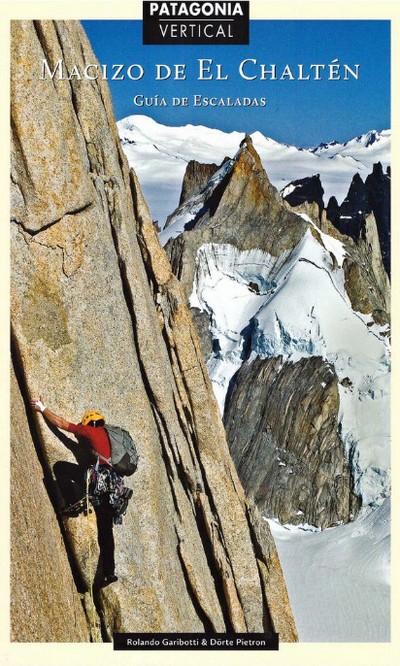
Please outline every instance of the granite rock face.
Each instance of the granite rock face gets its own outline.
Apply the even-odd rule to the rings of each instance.
[[[34,446],[31,429],[35,426],[22,397],[20,386],[12,368],[11,381],[11,399],[13,406],[13,416],[11,426],[13,434],[11,456],[11,549],[10,553],[11,573],[11,640],[29,642],[87,642],[90,636],[87,621],[63,544],[63,531],[57,520],[46,486],[50,476],[49,470],[42,466]]]
[[[343,234],[345,234],[357,241],[363,236],[365,215],[370,212],[371,209],[369,204],[366,186],[359,174],[356,174],[353,178],[347,195],[345,199],[338,210],[336,218],[332,220],[338,230]]]
[[[192,196],[203,189],[209,180],[219,168],[219,166],[215,164],[204,164],[200,163],[195,160],[191,160],[188,164],[185,173],[183,181],[179,204],[180,205],[186,201]]]
[[[388,276],[390,276],[390,256],[391,234],[390,207],[390,189],[391,183],[390,166],[384,174],[381,162],[374,164],[372,173],[367,177],[365,183],[358,173],[354,176],[347,195],[342,204],[338,206],[336,201],[329,201],[326,213],[329,220],[341,233],[347,235],[357,243],[366,238],[366,217],[372,214],[375,219],[379,243],[379,249],[378,256],[382,262]]]
[[[281,193],[284,199],[289,203],[291,207],[296,207],[304,203],[311,203],[315,202],[318,205],[320,216],[324,208],[323,196],[324,192],[321,182],[319,174],[317,174],[309,177],[293,181],[284,188]]]
[[[384,174],[381,162],[374,164],[372,173],[367,178],[365,183],[370,204],[373,213],[376,221],[380,242],[382,257],[386,272],[390,277],[390,259],[391,237],[391,210],[390,206],[391,198],[391,171],[389,166]]]
[[[326,209],[326,215],[328,220],[333,224],[337,217],[339,210],[339,205],[337,200],[335,196],[331,196],[329,200]]]
[[[306,522],[323,528],[348,519],[357,513],[359,501],[352,491],[352,481],[342,441],[339,436],[338,425],[339,398],[337,377],[333,367],[319,357],[301,360],[296,363],[284,362],[281,356],[267,359],[256,358],[252,363],[244,363],[239,371],[233,391],[225,410],[225,422],[232,455],[244,486],[251,489],[250,496],[263,511],[285,523],[298,524]]]
[[[22,591],[23,578],[13,580],[15,599],[25,594],[25,607],[45,628],[35,640],[88,640],[111,640],[113,632],[263,631],[274,627],[284,641],[296,641],[296,631],[275,547],[267,525],[246,499],[227,447],[225,433],[204,365],[198,338],[180,285],[159,242],[134,172],[130,172],[120,147],[107,84],[101,80],[39,80],[38,63],[46,57],[52,70],[62,58],[67,71],[97,62],[82,28],[76,22],[12,22],[12,116],[11,233],[13,358],[25,405],[30,396],[42,394],[48,408],[75,423],[89,406],[103,410],[108,421],[126,427],[138,443],[140,456],[139,470],[125,482],[134,491],[123,525],[114,527],[118,582],[106,588],[99,587],[102,572],[94,514],[63,519],[62,537],[53,514],[51,538],[59,542],[59,568],[65,580],[72,580],[66,554],[73,567],[86,616],[72,632],[67,620],[61,629],[66,612],[57,586],[52,584],[55,604],[51,604],[30,585]],[[31,415],[32,427],[12,431],[11,445],[16,454],[22,446],[37,451],[46,470],[46,485],[56,507],[63,504],[54,476],[54,465],[60,461],[83,464],[84,450],[73,438],[50,428],[39,414]],[[14,558],[22,562],[32,517],[28,503],[24,522],[14,518]],[[31,635],[19,613],[13,613],[14,640],[31,640]],[[18,466],[13,471],[14,488],[25,488],[25,471]],[[42,522],[52,510],[44,495],[38,508]],[[34,548],[46,558],[46,543],[38,532]],[[32,576],[41,574],[40,559],[36,557]],[[52,629],[58,603],[60,618]],[[71,591],[71,605],[76,604],[76,593]],[[93,582],[94,608],[89,592]],[[30,483],[40,482],[40,471]]]

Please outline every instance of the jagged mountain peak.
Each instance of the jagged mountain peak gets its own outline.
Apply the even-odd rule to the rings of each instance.
[[[241,177],[241,170],[244,168],[248,170],[247,176],[253,181],[257,180],[265,187],[271,190],[271,187],[276,193],[276,188],[273,187],[271,183],[265,168],[262,162],[259,154],[255,147],[252,137],[250,135],[246,134],[244,138],[240,143],[239,150],[235,156],[232,166],[232,172],[237,171],[239,178]]]
[[[379,177],[383,176],[383,170],[382,163],[378,161],[379,162],[374,163],[373,168],[373,175],[379,176]]]
[[[324,191],[321,182],[319,173],[308,178],[300,179],[294,181],[285,186],[281,191],[281,196],[288,202],[290,206],[295,207],[305,204],[309,204],[316,203],[319,211],[318,215],[320,218],[324,207],[324,203],[323,199]]]
[[[184,232],[194,230],[199,226],[213,228],[216,223],[219,229],[223,229],[226,237],[230,236],[243,246],[252,245],[263,232],[264,219],[269,219],[273,225],[276,218],[271,211],[279,208],[282,220],[287,220],[288,235],[301,234],[306,223],[299,217],[290,212],[284,205],[281,197],[275,187],[271,184],[251,137],[247,135],[241,140],[234,158],[225,162],[210,179],[205,187],[176,209],[168,219],[165,228],[160,234],[160,240],[163,246]],[[286,234],[281,235],[281,243],[286,244]],[[217,223],[213,218],[218,210]],[[225,223],[221,225],[222,215]]]
[[[201,163],[196,160],[191,160],[188,164],[184,175],[181,194],[179,202],[180,206],[194,195],[205,187],[210,179],[222,165],[218,166],[216,163],[206,164]]]
[[[339,145],[340,145],[338,141],[334,140],[333,141],[327,142],[323,142],[319,144],[315,147],[310,149],[310,151],[314,153],[318,151],[318,150],[325,149]]]
[[[373,164],[371,173],[367,175],[364,181],[360,174],[356,173],[353,177],[346,197],[340,206],[327,205],[327,217],[342,234],[346,234],[358,242],[360,238],[365,238],[367,219],[368,214],[373,213],[376,225],[376,230],[379,240],[379,245],[373,244],[382,260],[386,273],[390,276],[390,166],[384,172],[381,161]]]
[[[387,141],[391,136],[391,130],[388,129],[384,130],[379,130],[373,129],[364,134],[358,136],[352,140],[357,142],[366,148],[370,147],[377,143]],[[352,141],[350,140],[343,145],[348,146]]]
[[[359,185],[358,184],[364,183],[363,179],[362,179],[360,174],[358,173],[356,173],[353,178],[352,181],[351,186],[355,185],[355,184]]]
[[[377,141],[378,141],[380,137],[380,133],[376,130],[371,130],[371,131],[367,133],[364,137],[358,137],[360,140],[365,142],[364,146],[368,147],[372,145]]]

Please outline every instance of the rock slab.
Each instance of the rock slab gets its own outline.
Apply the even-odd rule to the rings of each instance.
[[[77,634],[87,641],[92,611],[86,597],[94,580],[96,619],[103,640],[111,640],[113,632],[261,631],[278,628],[283,641],[296,641],[297,635],[273,540],[268,530],[246,499],[234,466],[203,361],[199,341],[180,286],[163,251],[134,173],[130,171],[119,144],[108,86],[103,80],[40,80],[39,63],[46,57],[52,70],[61,58],[68,73],[77,65],[80,71],[97,60],[80,25],[72,21],[14,21],[12,25],[12,127],[13,137],[11,182],[12,306],[13,357],[26,405],[30,395],[42,394],[48,407],[74,423],[89,406],[103,410],[108,421],[127,428],[139,445],[140,461],[137,473],[126,482],[134,493],[122,526],[114,528],[118,582],[104,589],[98,586],[101,570],[93,516],[64,519],[61,545],[79,576],[88,622]],[[49,428],[40,415],[34,415],[34,428],[21,433],[24,443],[40,453],[56,503],[61,501],[52,471],[58,461],[78,462],[83,450],[72,438]],[[45,597],[33,600],[34,588],[26,589],[26,606],[33,615],[41,613],[47,641],[75,640],[72,631],[66,636],[51,627],[53,611]],[[15,556],[24,559],[24,542],[32,518],[28,505],[25,522],[14,543]],[[13,630],[18,640],[30,640],[20,615],[15,614]],[[16,468],[13,484],[23,488],[22,470]],[[38,534],[36,546],[39,552],[46,547]],[[19,432],[12,432],[11,445],[14,451]],[[64,576],[72,577],[64,556]]]

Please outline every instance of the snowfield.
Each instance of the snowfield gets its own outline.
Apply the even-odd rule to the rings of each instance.
[[[390,502],[388,498],[377,510],[367,513],[354,522],[320,532],[307,531],[289,526],[282,526],[272,520],[268,520],[278,550],[299,635],[300,641],[311,642],[390,642]]]
[[[162,227],[167,217],[178,205],[184,173],[188,162],[193,159],[200,162],[220,164],[226,156],[233,158],[245,134],[238,132],[227,133],[220,130],[201,126],[188,125],[180,127],[171,127],[160,124],[145,115],[133,115],[121,120],[117,123],[123,149],[130,165],[135,169],[153,217]],[[293,180],[320,174],[323,187],[325,206],[333,194],[341,204],[346,195],[353,176],[358,172],[364,180],[371,171],[374,162],[381,161],[385,170],[390,161],[391,130],[374,131],[353,139],[344,144],[334,143],[322,145],[316,148],[301,149],[279,143],[257,131],[251,135],[254,146],[273,185],[280,190]]]

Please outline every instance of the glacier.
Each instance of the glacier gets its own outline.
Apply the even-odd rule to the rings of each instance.
[[[230,382],[246,358],[281,356],[284,361],[295,362],[304,357],[320,356],[333,365],[339,380],[340,409],[339,418],[341,434],[353,472],[356,492],[361,495],[363,506],[377,507],[390,494],[390,351],[386,326],[379,326],[369,317],[354,311],[345,290],[342,264],[346,253],[341,242],[317,230],[319,240],[308,230],[293,251],[276,258],[258,249],[240,251],[232,245],[206,244],[198,249],[193,289],[189,301],[191,306],[210,315],[210,329],[214,343],[214,352],[206,364],[222,415]]]
[[[293,362],[304,356],[321,355],[334,365],[339,378],[341,436],[347,450],[357,493],[362,496],[363,508],[355,521],[324,530],[305,524],[296,527],[268,519],[280,558],[301,642],[389,642],[390,638],[390,380],[389,343],[385,327],[377,326],[369,317],[353,311],[344,287],[343,263],[346,253],[341,242],[317,230],[318,241],[309,229],[294,251],[275,258],[259,249],[240,251],[232,245],[207,244],[199,248],[190,305],[208,313],[211,319],[211,331],[214,341],[214,352],[208,362],[208,371],[222,413],[229,382],[246,357],[281,355],[285,361]]]

